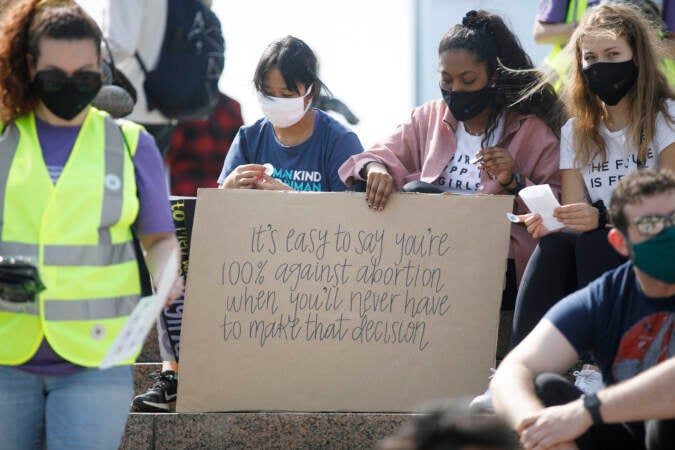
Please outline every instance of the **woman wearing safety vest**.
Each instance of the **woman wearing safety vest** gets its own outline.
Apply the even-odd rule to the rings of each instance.
[[[57,449],[74,448],[118,449],[123,434],[133,389],[131,365],[135,357],[106,370],[98,368],[140,297],[141,291],[137,259],[133,244],[132,227],[139,236],[151,274],[158,276],[177,247],[159,153],[152,139],[139,126],[129,122],[117,122],[89,105],[101,87],[101,33],[96,23],[71,0],[12,0],[0,19],[0,129],[0,254],[4,261],[17,257],[34,262],[45,289],[19,303],[0,299],[0,447],[12,449],[41,448]],[[180,281],[175,284],[171,297],[182,287]]]

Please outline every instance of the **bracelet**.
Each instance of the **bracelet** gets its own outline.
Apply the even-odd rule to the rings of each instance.
[[[511,173],[511,177],[508,182],[505,183],[499,182],[500,186],[501,186],[504,188],[505,188],[510,185],[513,181],[515,177],[514,173],[512,171]]]
[[[518,195],[521,190],[525,187],[525,184],[520,173],[515,173],[514,178],[516,182],[516,186],[512,189],[510,189],[506,188],[507,192],[508,192],[513,195]]]

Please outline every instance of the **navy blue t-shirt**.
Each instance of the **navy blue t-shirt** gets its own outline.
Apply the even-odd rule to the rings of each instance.
[[[663,298],[650,298],[643,293],[636,278],[631,261],[607,272],[584,288],[570,295],[551,308],[545,316],[564,335],[580,355],[589,350],[601,369],[605,384],[610,385],[623,381],[675,355],[675,296]]]
[[[229,150],[218,183],[222,184],[227,176],[237,167],[244,164],[258,164],[271,163],[275,169],[272,177],[280,180],[295,190],[304,191],[343,191],[347,189],[338,175],[338,169],[350,156],[363,152],[363,148],[356,134],[331,117],[319,110],[315,110],[316,118],[313,133],[308,140],[297,146],[287,147],[279,143],[273,130],[272,124],[265,118],[259,120],[254,124],[240,129]]]

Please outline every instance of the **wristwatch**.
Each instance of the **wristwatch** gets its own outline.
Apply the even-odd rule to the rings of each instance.
[[[585,408],[589,413],[592,419],[594,425],[598,426],[604,424],[600,413],[600,409],[601,403],[599,399],[595,393],[590,394],[585,394],[582,396],[583,404]]]
[[[502,185],[506,190],[509,194],[517,195],[525,186],[523,182],[522,175],[519,173],[516,173],[512,174],[512,179],[506,186]],[[509,189],[505,187],[509,185],[515,180],[516,184],[514,188],[510,189]]]

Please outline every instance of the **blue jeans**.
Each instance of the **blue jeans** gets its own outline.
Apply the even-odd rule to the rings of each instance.
[[[71,375],[57,376],[45,376],[35,375],[7,366],[0,366],[0,447],[7,450],[42,449],[56,450],[61,449],[118,449],[123,435],[133,391],[132,366],[121,366],[105,370],[87,369]]]

